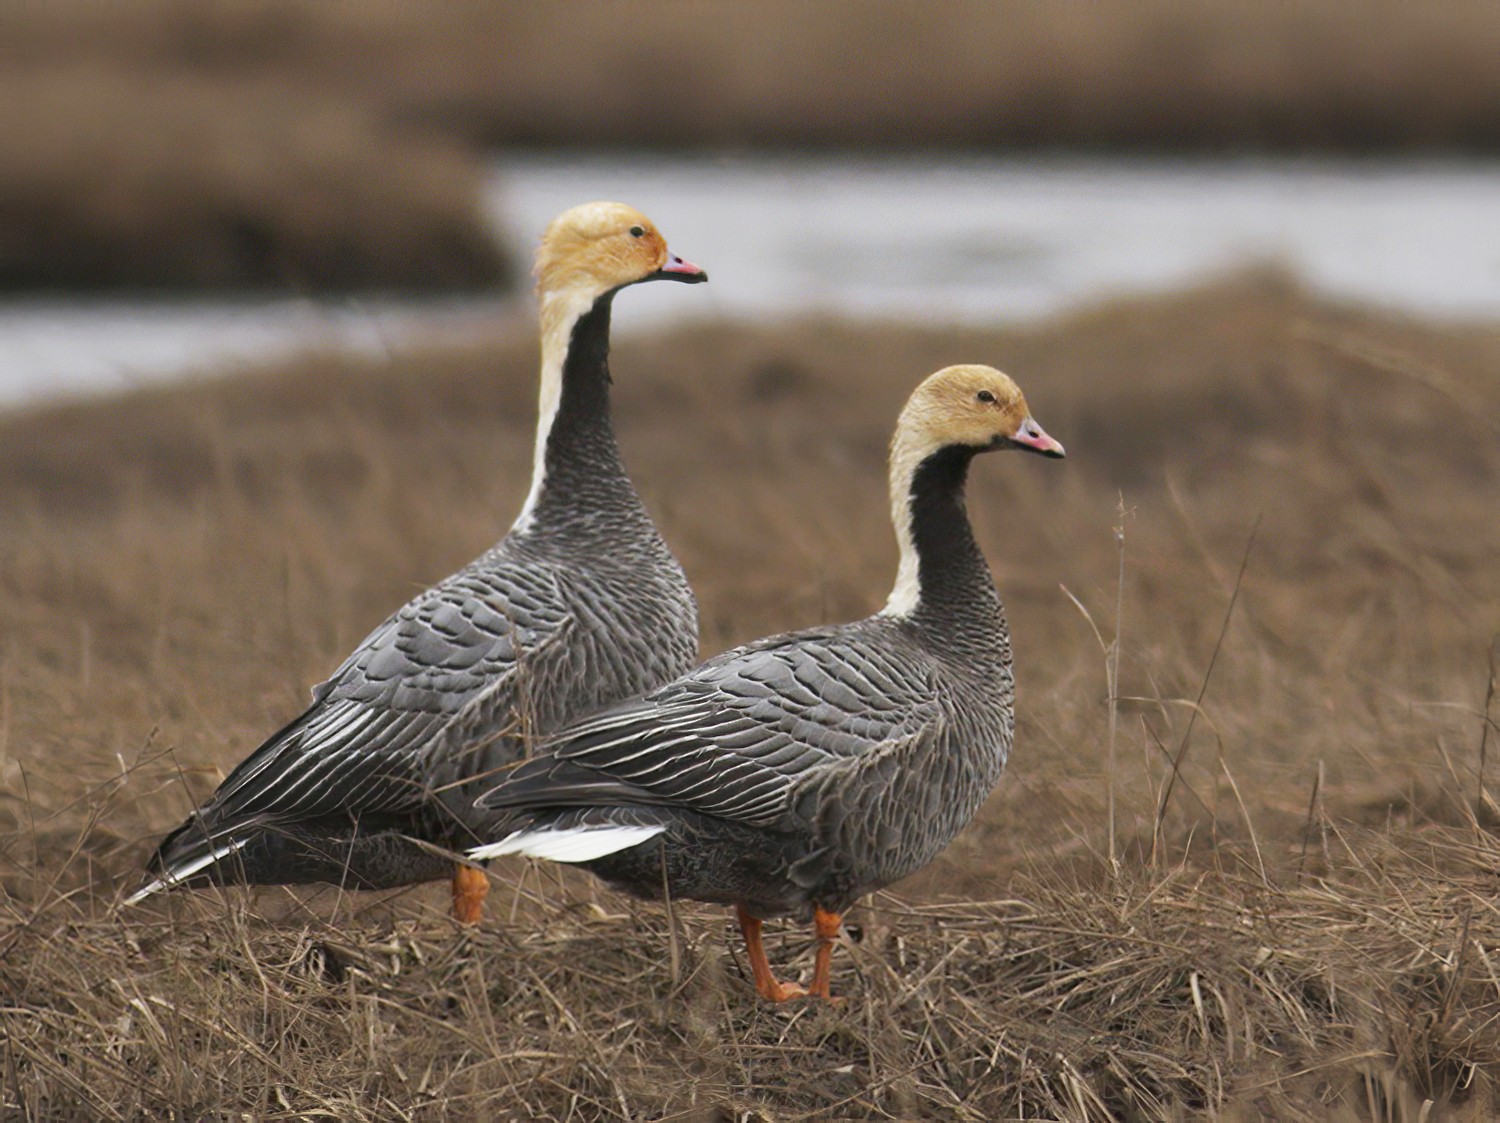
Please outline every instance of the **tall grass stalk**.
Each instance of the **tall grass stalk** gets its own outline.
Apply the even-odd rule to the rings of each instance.
[[[1115,633],[1107,661],[1109,698],[1106,769],[1107,779],[1107,809],[1108,853],[1111,871],[1118,874],[1116,815],[1116,743],[1119,697],[1119,670],[1123,633],[1123,593],[1125,577],[1125,522],[1126,510],[1122,492],[1119,492],[1117,509],[1119,522],[1115,529],[1118,559]]]
[[[1485,775],[1489,734],[1495,720],[1491,715],[1494,700],[1500,680],[1500,634],[1492,638],[1489,656],[1489,674],[1481,722],[1481,738],[1478,756],[1477,791],[1475,817],[1484,816],[1488,808],[1495,811],[1495,803],[1488,795],[1485,788]]]
[[[1153,837],[1159,837],[1162,825],[1176,781],[1189,748],[1193,727],[1200,710],[1229,626],[1242,586],[1251,551],[1261,523],[1262,517],[1258,516],[1248,538],[1220,631],[1203,676],[1196,699],[1190,708],[1188,723],[1178,750],[1172,761],[1172,769],[1157,809]]]

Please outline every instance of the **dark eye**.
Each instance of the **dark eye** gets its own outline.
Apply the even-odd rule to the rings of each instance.
[[[996,399],[993,393],[988,390],[979,390],[976,396],[978,401],[985,403],[994,403]]]
[[[629,232],[632,237],[641,238],[644,234],[644,228],[638,225],[629,228]]]

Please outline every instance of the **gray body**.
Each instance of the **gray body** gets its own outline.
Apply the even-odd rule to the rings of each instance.
[[[1008,634],[1000,601],[963,509],[963,487],[972,450],[944,448],[924,462],[914,477],[910,502],[912,540],[920,559],[920,598],[913,611],[774,637],[725,653],[653,692],[566,727],[480,800],[495,817],[486,830],[492,839],[613,824],[664,827],[654,838],[581,864],[621,889],[646,897],[674,896],[740,905],[757,918],[842,911],[858,897],[908,875],[932,860],[972,818],[1000,778],[1012,743],[1014,686]]]
[[[545,442],[545,478],[522,520],[503,541],[469,566],[419,595],[376,629],[314,694],[312,706],[237,767],[209,801],[163,842],[152,861],[153,886],[198,881],[280,884],[323,881],[355,888],[385,888],[446,876],[452,868],[451,852],[477,843],[474,797],[525,756],[533,740],[607,704],[652,688],[691,667],[697,648],[696,604],[680,567],[663,542],[621,465],[609,417],[607,357],[611,294],[604,295],[573,327],[555,416]]]

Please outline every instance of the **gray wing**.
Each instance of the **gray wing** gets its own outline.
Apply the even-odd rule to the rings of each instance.
[[[790,634],[724,654],[645,697],[612,708],[563,730],[477,803],[490,810],[577,806],[670,805],[749,824],[768,825],[784,812],[789,791],[799,779],[819,770],[857,761],[898,742],[906,742],[939,721],[930,669],[913,656],[887,646],[859,642],[853,628]]]
[[[337,812],[365,814],[414,808],[425,798],[424,764],[444,729],[482,709],[498,712],[513,703],[516,670],[521,661],[564,633],[570,618],[556,576],[534,564],[508,564],[487,558],[416,597],[369,635],[328,681],[315,688],[313,706],[233,770],[200,815],[204,823],[264,816],[302,818]]]

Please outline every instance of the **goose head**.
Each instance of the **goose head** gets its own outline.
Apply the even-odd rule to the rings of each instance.
[[[577,205],[555,218],[544,234],[536,257],[535,272],[540,292],[554,294],[564,293],[590,301],[625,286],[649,280],[675,280],[692,283],[708,280],[705,270],[670,253],[664,238],[645,215],[626,205],[612,202],[595,202]]]
[[[902,617],[915,611],[921,598],[920,563],[913,532],[915,486],[924,464],[946,465],[949,483],[961,508],[963,479],[969,458],[981,452],[1015,448],[1059,459],[1065,455],[1063,446],[1047,434],[1032,417],[1021,390],[1008,376],[991,367],[976,365],[950,366],[931,375],[915,389],[902,412],[892,442],[890,460],[890,499],[900,555],[897,579],[883,614]]]
[[[979,452],[1014,448],[1056,458],[1065,456],[1064,448],[1033,419],[1021,390],[1010,377],[993,368],[977,364],[946,367],[925,379],[912,394],[901,415],[893,443],[893,469],[898,459],[908,471],[939,449],[954,447]]]

